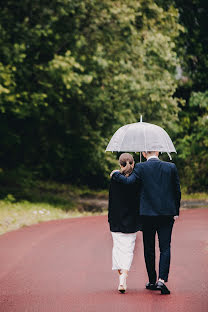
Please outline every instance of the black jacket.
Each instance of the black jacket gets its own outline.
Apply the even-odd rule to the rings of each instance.
[[[140,193],[141,191],[140,200],[140,215],[149,216],[163,216],[168,215],[170,216],[179,215],[179,211],[181,195],[179,179],[176,166],[172,163],[161,161],[157,158],[153,158],[145,162],[136,164],[135,169],[129,177],[125,177],[118,172],[114,173],[112,179],[122,184],[127,186],[133,185],[136,183],[140,183]]]
[[[111,179],[109,191],[108,219],[109,224],[111,232],[133,233],[141,229],[139,211],[139,186],[136,182],[134,185],[126,185],[119,183],[112,179]]]

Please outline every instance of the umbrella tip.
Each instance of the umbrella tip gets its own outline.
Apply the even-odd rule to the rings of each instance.
[[[140,115],[140,122],[142,122],[142,115]]]

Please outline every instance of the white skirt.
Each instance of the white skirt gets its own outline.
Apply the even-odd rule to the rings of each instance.
[[[132,263],[134,252],[135,242],[137,233],[127,233],[115,232],[111,232],[113,240],[112,259],[112,270],[124,269],[129,271]]]

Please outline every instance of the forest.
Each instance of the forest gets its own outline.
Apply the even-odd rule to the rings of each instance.
[[[0,184],[6,186],[28,184],[35,180],[56,181],[80,186],[85,185],[94,188],[106,188],[109,182],[109,172],[117,167],[117,154],[104,151],[115,130],[126,124],[139,121],[142,114],[144,121],[159,125],[167,131],[175,145],[178,154],[172,156],[177,166],[182,186],[188,193],[207,191],[208,185],[208,2],[204,0],[36,0],[8,0],[1,2],[0,9]],[[161,156],[167,161],[166,155]]]

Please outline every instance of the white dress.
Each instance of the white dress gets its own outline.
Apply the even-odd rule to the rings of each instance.
[[[127,233],[115,232],[111,232],[113,240],[112,261],[112,270],[124,269],[129,271],[132,263],[134,252],[135,243],[136,239],[136,234],[138,233]]]

